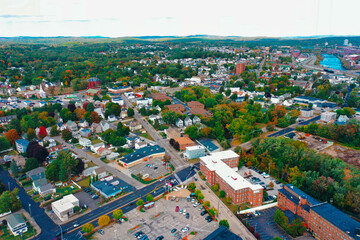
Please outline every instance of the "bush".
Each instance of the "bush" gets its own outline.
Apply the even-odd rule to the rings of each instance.
[[[228,220],[224,219],[222,220],[220,220],[219,223],[219,227],[222,226],[224,226],[229,229],[229,225]]]
[[[222,190],[221,189],[219,197],[221,198],[225,198],[226,196],[226,192]]]

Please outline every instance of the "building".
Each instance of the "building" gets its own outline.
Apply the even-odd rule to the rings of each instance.
[[[99,180],[100,179],[104,178],[108,176],[108,174],[105,168],[104,167],[101,167],[94,169],[92,175],[97,176],[98,176]]]
[[[19,139],[15,141],[16,145],[16,148],[19,153],[25,153],[29,144],[29,141],[25,139]]]
[[[91,78],[90,78],[87,80],[88,84],[88,88],[98,88],[96,87],[100,86],[101,83],[99,78],[93,77]]]
[[[153,93],[152,96],[153,100],[163,101],[170,100],[170,101],[172,100],[171,97],[170,97],[163,93],[157,92],[159,93]]]
[[[192,146],[196,145],[194,141],[193,141],[188,137],[181,137],[174,139],[179,145],[179,150],[182,151],[186,149],[186,147]]]
[[[301,112],[301,116],[307,118],[313,117],[313,109],[301,109],[300,112]]]
[[[337,114],[334,112],[330,112],[326,111],[326,112],[321,113],[321,119],[319,120],[326,122],[328,122],[332,120],[336,120],[336,118]]]
[[[219,226],[216,230],[208,235],[204,240],[241,240],[243,239],[232,232],[227,228],[224,226]]]
[[[132,131],[136,131],[142,129],[142,125],[136,120],[132,120],[134,121],[131,121],[129,125],[129,129]]]
[[[199,124],[201,123],[201,119],[197,116],[195,116],[192,120],[194,125]]]
[[[73,121],[69,120],[68,122],[67,120],[66,127],[67,129],[72,132],[77,131],[78,126],[77,125],[75,121]]]
[[[204,109],[204,104],[201,103],[197,101],[191,101],[187,103],[187,106],[191,108],[200,108]]]
[[[119,104],[120,106],[124,105],[124,100],[120,97],[114,97],[113,99],[112,97],[112,102],[115,103]]]
[[[81,138],[83,137],[79,138],[79,144],[84,147],[91,147],[91,140],[90,140],[86,138]]]
[[[198,145],[194,146],[186,147],[186,150],[184,155],[188,160],[198,158],[205,156],[205,147],[204,147],[200,145]]]
[[[179,117],[175,122],[175,124],[178,128],[182,128],[184,125],[183,119],[182,121]]]
[[[139,149],[133,152],[124,156],[120,159],[118,160],[121,165],[125,167],[128,167],[133,166],[143,161],[145,161],[149,160],[153,158],[161,158],[165,156],[165,149],[157,145],[153,145],[155,146],[147,146]]]
[[[74,213],[74,208],[75,206],[79,206],[79,200],[72,194],[64,196],[62,199],[51,203],[52,209],[53,211],[61,221],[67,221],[69,217],[71,217]]]
[[[246,64],[244,63],[246,62],[241,62],[236,64],[236,69],[235,73],[236,75],[240,75],[243,71],[245,71]]]
[[[342,125],[346,124],[346,122],[350,119],[345,115],[341,115],[338,117],[337,124]]]
[[[108,88],[108,92],[111,93],[115,94],[119,94],[127,92],[133,90],[131,86],[119,86],[121,87],[116,87]]]
[[[254,206],[258,206],[262,205],[263,195],[263,187],[258,184],[253,185],[236,172],[233,168],[237,168],[239,160],[239,155],[232,151],[224,151],[211,154],[211,155],[200,158],[200,169],[205,176],[210,185],[219,184],[220,189],[225,191],[232,200],[233,204],[238,205],[242,204],[247,202]]]
[[[325,202],[320,202],[305,193],[291,184],[288,184],[278,191],[278,206],[284,211],[289,210],[294,214],[302,218],[310,231],[316,239],[348,240],[360,239],[360,223],[350,217],[330,204]]]
[[[90,137],[91,133],[91,130],[87,128],[84,128],[79,131],[79,132],[82,137]]]
[[[166,106],[170,111],[178,112],[179,113],[183,113],[185,110],[185,106],[181,104],[174,104]]]
[[[117,186],[119,184],[119,180],[115,178],[115,179],[109,181],[107,180],[99,181],[91,183],[91,187],[97,192],[98,192],[103,196],[106,198],[109,198],[121,193],[123,189]]]
[[[206,110],[202,108],[191,108],[190,111],[191,114],[194,115],[200,115],[205,118],[210,117],[214,116],[213,115],[211,112]]]
[[[99,147],[96,151],[96,153],[100,155],[101,156],[105,156],[110,154],[113,152],[109,149],[104,147]]]
[[[187,116],[184,120],[184,124],[186,127],[192,125],[193,124],[192,120],[188,117]]]
[[[24,233],[28,231],[27,223],[25,219],[19,214],[17,212],[6,217],[8,227],[14,236],[22,235]]]
[[[88,96],[92,97],[96,95],[100,96],[101,90],[100,88],[89,88],[86,92],[85,94]]]

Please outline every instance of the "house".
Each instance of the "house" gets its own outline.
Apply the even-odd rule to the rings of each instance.
[[[101,122],[100,120],[100,125],[103,132],[109,129],[110,129],[110,124],[106,121],[102,120]]]
[[[24,157],[21,155],[16,155],[12,157],[13,158],[11,159],[15,161],[17,166],[22,169],[24,169],[26,160],[25,157]]]
[[[224,239],[231,240],[243,240],[241,237],[230,231],[227,227],[223,226],[219,226],[216,230],[209,234],[204,240],[226,240]]]
[[[204,109],[204,104],[201,103],[197,101],[191,101],[187,103],[187,106],[191,108],[200,108]]]
[[[159,115],[151,115],[148,117],[150,121],[151,120],[154,124],[155,120],[161,121],[159,120],[161,120],[161,116]]]
[[[120,164],[124,167],[128,167],[133,166],[143,161],[145,161],[149,160],[153,158],[161,158],[165,156],[165,149],[157,145],[153,145],[155,146],[148,146],[144,147],[124,156],[118,160]]]
[[[109,149],[104,147],[101,147],[97,149],[96,153],[100,155],[101,156],[105,156],[110,154],[113,152]]]
[[[105,168],[104,167],[101,167],[94,169],[92,175],[97,176],[98,176],[99,180],[100,179],[104,178],[108,176],[108,174]]]
[[[157,92],[159,93],[153,93],[152,96],[153,100],[163,101],[170,100],[170,101],[172,100],[171,97],[170,97],[163,93]]]
[[[39,167],[34,169],[30,171],[29,171],[26,173],[27,177],[31,179],[33,181],[35,181],[42,178],[45,178],[45,168],[43,167]]]
[[[300,110],[301,114],[302,117],[309,118],[313,116],[313,110],[311,109],[302,109]]]
[[[141,129],[142,127],[142,126],[138,121],[134,120],[135,121],[132,121],[129,125],[130,130],[132,131],[136,131]]]
[[[98,149],[102,147],[103,148],[105,148],[105,144],[103,142],[99,142],[101,143],[98,143],[91,145],[90,149],[92,150],[90,151],[97,152]]]
[[[201,108],[191,108],[190,111],[191,114],[194,115],[200,115],[206,118],[207,117],[211,117],[214,115],[211,112]]]
[[[105,117],[103,111],[103,109],[99,107],[97,108],[96,109],[95,107],[94,112],[98,113],[99,116],[104,119]]]
[[[102,132],[102,129],[99,123],[92,123],[91,128],[90,126],[91,131],[95,133],[99,133]]]
[[[178,128],[182,128],[184,125],[184,121],[179,118],[178,118],[175,123],[175,124]]]
[[[78,127],[85,128],[89,127],[89,123],[84,119],[82,119],[78,125],[80,126]]]
[[[69,120],[66,124],[66,128],[70,131],[72,132],[77,131],[77,127],[78,129],[76,122],[74,121]]]
[[[321,113],[321,119],[319,120],[326,122],[328,122],[332,120],[336,120],[336,113],[334,112],[330,112],[326,111],[326,112]]]
[[[195,145],[195,141],[194,143],[190,138],[186,137],[181,137],[174,139],[179,145],[179,150],[181,151],[186,149],[186,147],[193,146]]]
[[[350,119],[345,115],[341,115],[338,117],[337,124],[342,125],[346,124],[346,122]]]
[[[43,107],[47,105],[47,102],[43,101],[40,101],[39,103],[39,107]]]
[[[45,177],[45,168],[43,167],[39,167],[27,172],[26,174],[33,182],[33,189],[37,192],[42,196],[46,196],[46,195],[54,193],[57,190],[49,183],[48,183]]]
[[[197,116],[195,116],[192,120],[194,125],[199,124],[201,123],[201,119]]]
[[[135,144],[135,149],[139,149],[147,146],[148,144],[145,142],[138,142],[136,143]]]
[[[113,122],[117,120],[117,117],[114,115],[109,115],[108,117],[108,121]]]
[[[87,128],[81,128],[79,132],[82,137],[90,137],[91,135],[91,130]]]
[[[16,148],[19,153],[25,153],[29,144],[29,141],[25,139],[19,139],[15,141],[16,145]]]
[[[22,235],[24,233],[28,231],[27,223],[25,219],[19,213],[15,213],[6,217],[7,225],[10,230],[14,236]]]
[[[184,120],[184,124],[185,126],[189,126],[192,125],[193,122],[192,121],[189,117],[186,117]]]
[[[59,145],[51,147],[48,148],[49,155],[50,154],[56,154],[60,151],[64,149],[63,148],[61,144],[59,144]]]
[[[89,139],[85,138],[79,138],[79,144],[84,147],[91,147],[91,141]]]
[[[63,197],[63,198],[57,201],[51,203],[52,210],[61,221],[67,221],[75,212],[74,213],[74,208],[75,206],[79,206],[79,199],[78,199],[72,194],[70,194]]]
[[[57,129],[58,131],[62,131],[66,129],[67,129],[66,124],[60,123],[60,122],[55,125],[57,125]]]
[[[99,96],[101,92],[101,89],[99,88],[91,88],[87,90],[85,94],[90,97],[94,97],[92,96],[97,95]]]
[[[124,105],[124,100],[120,97],[114,97],[113,99],[112,97],[112,102],[115,103],[119,104],[120,106]]]
[[[127,118],[128,117],[127,110],[126,108],[122,108],[121,110],[120,117],[123,118]]]
[[[106,156],[106,159],[112,161],[110,160],[114,160],[117,159],[120,155],[120,154],[116,152],[112,152],[112,153]]]
[[[150,98],[146,98],[144,99],[138,99],[137,98],[136,103],[139,109],[140,108],[146,106],[151,106],[153,101],[154,100]]]
[[[118,86],[120,87],[116,87],[108,88],[108,90],[110,93],[117,94],[126,93],[124,92],[131,91],[132,89],[132,87],[130,86]]]

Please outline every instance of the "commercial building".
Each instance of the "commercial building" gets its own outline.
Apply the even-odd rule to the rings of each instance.
[[[246,66],[245,62],[239,62],[241,63],[237,63],[236,66],[236,75],[240,75],[244,70],[245,72],[245,66]]]
[[[193,146],[195,146],[196,145],[194,141],[193,141],[188,137],[180,137],[175,139],[174,139],[177,144],[178,142],[179,146],[179,150],[182,151],[186,149],[186,147]]]
[[[191,114],[194,115],[200,115],[205,118],[210,117],[214,116],[213,115],[211,112],[206,110],[202,108],[191,108],[190,111]]]
[[[360,223],[350,217],[330,204],[325,202],[320,202],[305,193],[299,189],[290,184],[286,184],[283,188],[279,190],[278,197],[278,205],[283,211],[289,210],[294,214],[302,218],[310,231],[316,239],[346,240],[351,240],[360,239]]]
[[[258,206],[262,205],[263,193],[263,187],[258,184],[252,184],[246,180],[233,169],[237,168],[239,160],[239,155],[232,151],[222,151],[200,158],[200,169],[205,176],[208,182],[212,185],[219,184],[220,189],[225,191],[227,195],[232,199],[233,204],[238,205],[247,202],[254,206]]]
[[[17,212],[6,217],[7,223],[8,226],[13,235],[16,236],[20,235],[28,231],[26,220],[19,214]]]
[[[106,198],[109,198],[121,193],[123,189],[117,185],[119,185],[119,179],[113,179],[111,180],[107,180],[99,181],[91,183],[91,187],[97,192],[98,192],[103,196]]]
[[[301,112],[301,116],[306,118],[313,117],[313,110],[311,109],[301,109],[300,112]]]
[[[243,239],[239,236],[238,236],[232,232],[227,228],[224,226],[219,226],[216,230],[207,236],[204,240],[241,240]]]
[[[185,106],[181,104],[174,104],[166,106],[170,111],[174,111],[179,113],[183,113],[185,110]]]
[[[170,97],[163,93],[157,92],[159,93],[153,93],[152,96],[153,100],[157,100],[162,101],[170,100],[170,101],[172,100],[171,97]]]
[[[186,147],[185,158],[189,159],[187,160],[198,158],[205,156],[205,147],[204,147],[200,145],[198,145],[194,146]]]
[[[93,77],[91,78],[90,78],[87,80],[88,84],[88,88],[96,88],[101,85],[99,84],[101,83],[99,78]]]
[[[336,120],[336,118],[337,114],[334,112],[330,112],[326,111],[326,112],[321,113],[321,119],[319,120],[326,122],[328,122],[332,120]]]
[[[124,167],[130,167],[142,162],[142,161],[146,161],[156,157],[160,158],[165,156],[165,149],[157,145],[153,145],[155,146],[147,146],[137,150],[135,152],[128,154],[124,156],[120,159],[117,161]]]
[[[62,199],[51,203],[52,209],[53,211],[61,221],[67,221],[69,217],[71,217],[74,213],[74,208],[75,206],[79,206],[79,200],[72,194],[64,196]]]

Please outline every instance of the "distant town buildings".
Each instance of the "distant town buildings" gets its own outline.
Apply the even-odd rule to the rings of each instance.
[[[246,62],[241,62],[236,64],[236,69],[235,73],[236,75],[240,75],[241,73],[245,71],[246,64],[244,63]]]

